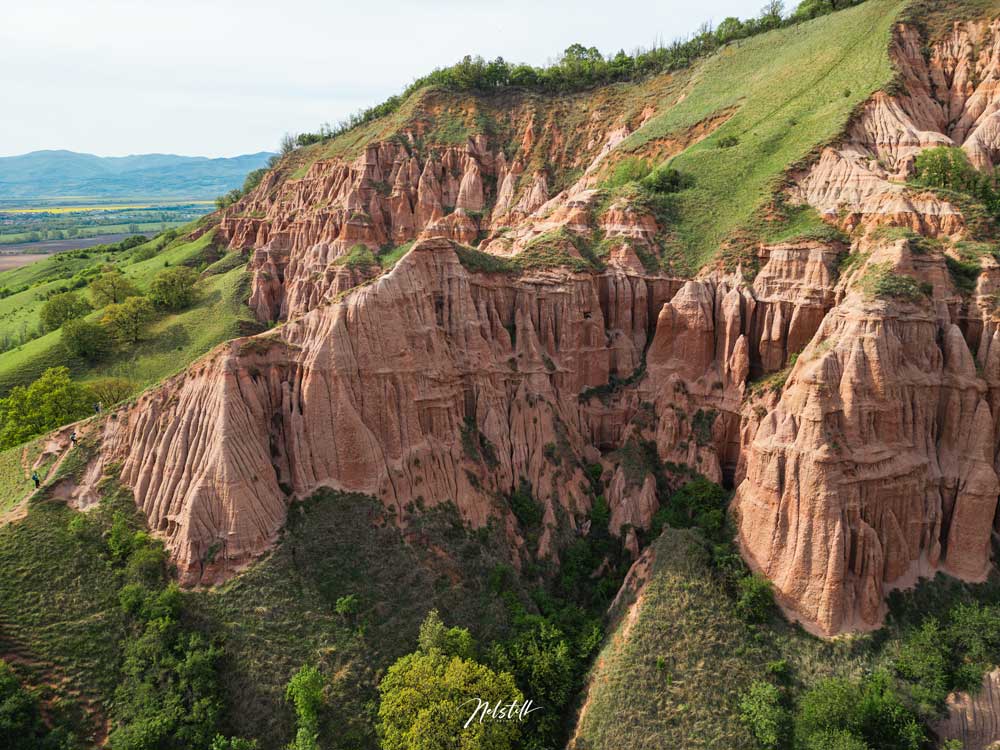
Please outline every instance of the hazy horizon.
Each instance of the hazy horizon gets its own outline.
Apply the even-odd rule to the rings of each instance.
[[[7,8],[0,32],[0,82],[14,106],[5,119],[0,156],[14,156],[41,150],[67,150],[107,157],[155,153],[216,158],[276,150],[283,133],[311,131],[385,99],[432,69],[454,63],[468,53],[543,66],[574,42],[596,47],[606,54],[687,36],[707,21],[717,24],[726,16],[756,16],[765,0],[707,0],[695,7],[679,2],[636,2],[617,6],[615,15],[608,15],[606,3],[560,0],[542,7],[523,0],[503,4],[449,0],[379,6],[307,0],[290,12],[261,1],[216,0],[208,3],[178,0],[167,7],[134,6],[122,0],[97,0],[86,7],[60,0],[40,0]]]

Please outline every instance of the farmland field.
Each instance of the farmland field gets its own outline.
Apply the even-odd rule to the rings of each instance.
[[[0,255],[0,271],[8,270],[20,267],[34,262],[46,258],[48,254],[12,253]]]
[[[79,241],[90,239],[100,242],[114,242],[106,235],[153,234],[185,224],[211,211],[215,205],[208,201],[194,201],[161,203],[137,200],[133,201],[117,201],[105,203],[68,200],[63,203],[45,202],[0,203],[0,248],[15,246],[19,249],[47,243],[58,243],[45,251],[53,252],[83,247],[96,242],[84,243]]]

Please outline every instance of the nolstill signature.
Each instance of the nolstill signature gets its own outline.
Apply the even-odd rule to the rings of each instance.
[[[495,702],[474,698],[467,701],[462,705],[476,704],[472,712],[462,728],[467,728],[475,721],[482,723],[487,720],[500,721],[516,721],[523,722],[529,714],[542,708],[534,705],[532,700],[519,701],[515,700],[508,702],[499,699]]]

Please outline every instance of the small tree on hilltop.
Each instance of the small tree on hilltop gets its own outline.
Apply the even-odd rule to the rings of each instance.
[[[70,320],[81,318],[91,311],[91,305],[77,293],[71,291],[54,295],[45,302],[40,311],[40,316],[42,323],[46,330],[55,330]]]
[[[129,344],[137,342],[142,336],[154,316],[154,309],[152,304],[148,299],[141,297],[130,297],[120,304],[112,304],[108,305],[102,318],[102,322],[119,342]]]
[[[185,266],[181,266],[174,268],[166,269],[158,273],[150,286],[149,297],[157,306],[172,310],[181,310],[191,305],[194,300],[195,294],[194,286],[198,280],[198,274],[192,269]]]
[[[114,268],[103,272],[89,284],[89,288],[95,303],[99,308],[111,304],[120,304],[130,297],[138,296],[140,292],[133,282]]]
[[[105,406],[111,406],[127,399],[135,392],[136,388],[133,382],[124,378],[109,377],[93,382],[90,386],[98,402]]]

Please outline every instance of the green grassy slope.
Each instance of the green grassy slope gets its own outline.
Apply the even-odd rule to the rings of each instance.
[[[265,560],[222,587],[190,596],[189,606],[200,626],[221,640],[226,658],[222,671],[227,701],[229,732],[260,738],[262,747],[282,747],[294,732],[292,711],[283,698],[286,681],[304,663],[318,664],[325,675],[332,675],[330,708],[321,734],[323,747],[376,748],[366,703],[375,697],[375,685],[386,667],[399,656],[413,649],[419,624],[430,608],[437,606],[446,622],[470,628],[483,642],[502,633],[508,616],[502,603],[486,587],[491,569],[504,561],[495,543],[462,527],[454,512],[439,508],[416,516],[409,530],[426,541],[410,547],[380,506],[369,498],[323,491],[291,511],[285,536],[275,551]],[[338,616],[333,609],[338,596],[358,595],[361,609],[351,618]]]
[[[178,371],[215,345],[239,335],[255,325],[252,314],[244,303],[250,291],[244,263],[223,273],[208,275],[198,283],[196,303],[190,309],[160,317],[150,328],[144,339],[135,346],[93,364],[70,356],[60,342],[60,331],[50,332],[0,355],[0,396],[16,385],[23,385],[35,379],[48,367],[63,365],[69,366],[74,376],[85,380],[108,376],[125,377],[144,387]],[[176,241],[148,258],[142,259],[144,246],[110,259],[110,263],[145,290],[158,272],[165,268],[186,264],[198,266],[216,256],[210,232],[195,241]],[[15,319],[37,321],[38,311],[44,302],[43,292],[64,283],[70,269],[50,258],[10,272],[21,285],[33,279],[37,286],[0,303],[27,295],[27,300]],[[106,254],[82,261],[88,265],[105,265]],[[0,332],[9,331],[8,325],[22,325],[0,317]],[[102,314],[96,310],[90,317],[97,319]],[[72,268],[76,272],[78,261],[74,258]],[[9,283],[1,274],[0,284]]]
[[[0,513],[7,511],[34,490],[31,478],[32,469],[42,450],[46,437],[42,437],[0,452]],[[43,481],[56,459],[53,457],[45,461],[38,469],[39,474]]]
[[[125,622],[117,600],[119,581],[101,553],[99,513],[86,519],[60,502],[34,502],[25,520],[0,528],[0,656],[11,664],[24,682],[40,690],[44,700],[61,699],[77,710],[88,705],[106,705],[113,697],[121,661],[118,645],[124,633]],[[94,722],[82,719],[77,729],[84,738],[94,729]],[[75,532],[69,523],[78,517],[82,523]]]
[[[685,99],[647,123],[624,143],[622,149],[640,151],[657,139],[681,132],[710,116],[735,107],[735,114],[710,136],[674,157],[670,165],[694,178],[694,186],[678,194],[680,218],[675,228],[678,242],[698,266],[708,261],[732,232],[749,224],[758,210],[767,202],[785,171],[841,132],[853,110],[868,97],[891,80],[894,73],[888,57],[889,31],[905,3],[898,0],[869,0],[860,6],[731,44],[697,67]]]
[[[698,748],[754,748],[752,739],[736,718],[739,693],[759,674],[766,660],[764,650],[755,643],[746,625],[734,614],[732,603],[711,574],[707,553],[693,531],[668,529],[654,544],[656,558],[651,579],[643,591],[637,617],[623,617],[596,661],[586,710],[578,732],[578,747],[623,750],[657,747]]]

